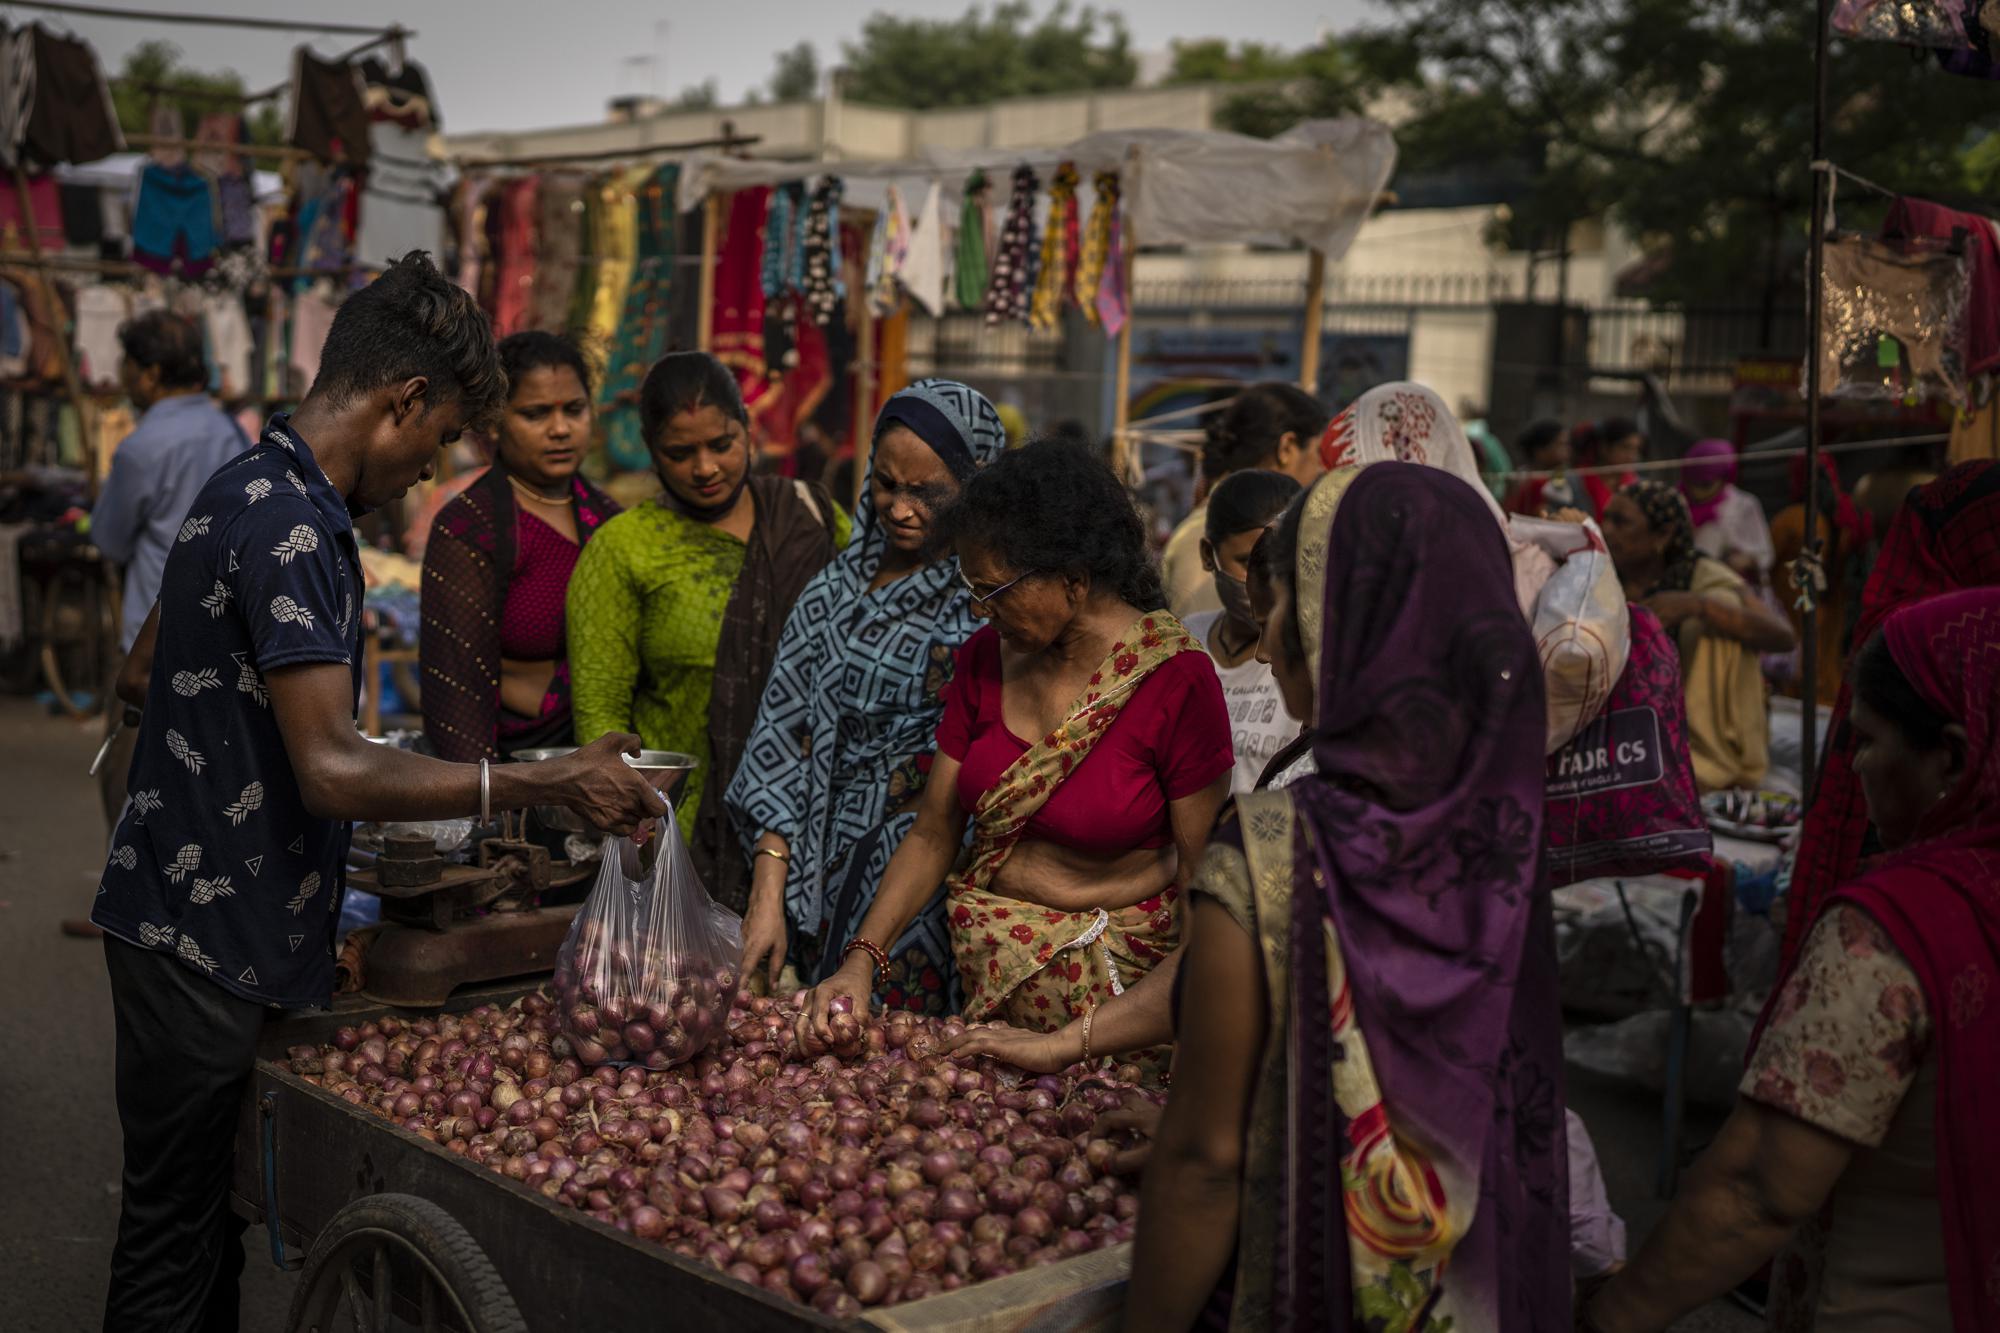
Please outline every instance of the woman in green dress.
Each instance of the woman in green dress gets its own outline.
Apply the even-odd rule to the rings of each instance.
[[[578,561],[568,595],[568,623],[575,723],[579,744],[611,731],[636,732],[648,748],[690,753],[699,764],[681,791],[678,817],[704,883],[716,900],[740,913],[747,902],[748,868],[723,798],[756,715],[782,629],[801,590],[849,538],[850,520],[821,486],[753,474],[747,412],[733,373],[705,352],[664,356],[648,373],[640,394],[642,427],[663,493],[605,523]]]

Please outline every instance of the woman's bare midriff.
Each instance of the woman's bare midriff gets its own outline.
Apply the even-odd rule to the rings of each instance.
[[[1023,839],[1003,865],[990,886],[992,892],[1051,909],[1069,912],[1121,909],[1157,895],[1174,882],[1179,864],[1174,846],[1136,850],[1107,857],[1081,851],[1044,840]]]
[[[521,717],[536,718],[540,716],[543,700],[554,679],[556,665],[554,661],[531,662],[503,659],[501,666],[500,700],[504,709]]]

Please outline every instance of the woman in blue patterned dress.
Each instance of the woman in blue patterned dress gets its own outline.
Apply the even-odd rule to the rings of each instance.
[[[955,557],[930,550],[935,519],[975,470],[999,456],[1007,440],[997,412],[985,396],[957,382],[928,378],[891,397],[880,415],[853,540],[804,590],[787,623],[755,726],[726,799],[752,867],[752,889],[744,926],[744,973],[763,965],[774,983],[789,956],[808,985],[824,980],[842,961],[828,946],[849,940],[870,906],[883,870],[910,827],[926,779],[955,653],[978,626]],[[956,974],[940,900],[922,914],[890,951],[890,972],[876,998],[888,1007],[940,1014],[956,1010]]]

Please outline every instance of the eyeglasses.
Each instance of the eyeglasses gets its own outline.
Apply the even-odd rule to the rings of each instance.
[[[962,569],[958,571],[958,580],[968,593],[974,603],[989,606],[1008,590],[1040,571],[1031,570],[1022,574],[1005,584],[983,593],[967,578]]]

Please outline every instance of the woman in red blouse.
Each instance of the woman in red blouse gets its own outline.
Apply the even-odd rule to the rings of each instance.
[[[440,756],[459,763],[501,758],[514,750],[572,743],[564,611],[569,582],[582,546],[619,507],[578,472],[592,435],[591,385],[586,361],[574,341],[548,332],[524,332],[503,339],[498,348],[509,383],[509,400],[495,436],[494,466],[439,511],[424,553],[420,655],[424,733]]]
[[[940,526],[956,550],[975,613],[990,622],[960,650],[916,824],[891,862],[839,970],[814,991],[810,1020],[822,1029],[834,996],[866,1006],[884,950],[942,887],[969,1019],[996,1020],[1044,1031],[1062,1027],[1138,981],[1174,953],[1181,937],[1181,892],[1228,790],[1233,757],[1225,700],[1208,655],[1166,610],[1158,577],[1147,558],[1143,524],[1113,472],[1081,447],[1048,440],[1008,454],[971,480]],[[954,874],[969,823],[974,837],[966,866]]]

